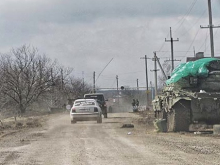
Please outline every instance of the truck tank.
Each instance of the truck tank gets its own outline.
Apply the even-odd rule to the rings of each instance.
[[[167,120],[167,130],[176,132],[179,131],[189,131],[189,125],[195,123],[201,123],[199,122],[210,124],[220,124],[220,59],[214,58],[204,58],[194,61],[192,61],[182,64],[175,69],[171,75],[171,78],[166,81],[166,85],[163,90],[161,94],[157,96],[152,102],[153,108],[156,117],[160,117]]]

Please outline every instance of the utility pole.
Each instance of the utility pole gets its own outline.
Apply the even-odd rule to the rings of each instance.
[[[154,56],[162,72],[165,79],[167,80],[168,79],[164,70],[161,64],[160,63],[159,59],[156,55],[156,54],[155,52],[155,56]]]
[[[139,90],[139,81],[138,83],[139,80],[137,78],[137,90]]]
[[[93,72],[93,93],[96,93],[95,86],[95,72]]]
[[[157,59],[156,52],[154,52],[154,58],[151,60],[154,61],[154,70],[150,70],[153,71],[154,71],[155,83],[155,97],[157,94],[157,87],[158,89],[157,84],[157,71],[159,71],[157,68]]]
[[[145,59],[145,69],[146,73],[145,71],[146,75],[146,89],[147,93],[146,98],[147,96],[146,100],[147,98],[147,107],[148,105],[148,98],[149,100],[148,93],[148,88],[149,90],[148,83],[148,69],[147,60],[151,58],[147,58],[147,55],[144,55],[146,56],[139,58],[141,59]]]
[[[173,42],[175,41],[179,41],[179,38],[175,39],[177,40],[173,40],[172,35],[172,31],[170,26],[170,40],[167,40],[165,37],[165,42],[171,42],[171,58],[172,66],[172,70],[174,70],[174,60],[175,62],[174,57],[173,46]]]
[[[117,88],[117,92],[118,98],[117,96],[118,100],[118,106],[119,104],[119,96],[118,83],[118,75],[116,75]]]
[[[220,26],[214,26],[212,23],[212,11],[211,4],[211,0],[208,0],[208,4],[209,18],[209,25],[206,27],[204,27],[200,25],[200,28],[209,28],[210,34],[210,43],[211,53],[211,57],[214,57],[214,45],[213,32],[213,28],[219,28]]]
[[[118,75],[116,75],[117,88],[117,92],[118,90]]]
[[[145,59],[145,67],[146,73],[145,71],[146,75],[146,87],[148,91],[148,70],[147,59],[151,59],[152,58],[147,58],[147,55],[144,56],[146,57],[142,57],[139,59]]]
[[[150,81],[151,94],[151,98],[153,101],[154,97],[152,96],[154,96],[153,92],[152,81]]]

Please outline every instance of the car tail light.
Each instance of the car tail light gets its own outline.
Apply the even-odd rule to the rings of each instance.
[[[98,108],[96,106],[94,109],[94,112],[98,112]]]
[[[72,110],[72,113],[76,112],[75,108],[70,109]]]

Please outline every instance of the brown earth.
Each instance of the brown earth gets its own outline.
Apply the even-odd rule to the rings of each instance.
[[[211,134],[197,135],[193,133],[187,133],[183,132],[177,133],[157,133],[153,125],[154,118],[152,111],[137,113],[115,113],[109,114],[109,118],[103,120],[103,124],[97,124],[96,121],[77,122],[76,124],[70,124],[69,113],[60,113],[56,114],[25,118],[17,122],[17,124],[12,121],[4,122],[5,128],[1,128],[0,141],[0,164],[3,165],[57,165],[88,165],[103,165],[107,164],[118,165],[139,164],[137,165],[156,164],[220,164],[220,140],[220,136],[215,136]],[[134,124],[134,128],[121,128],[123,124],[130,124]]]

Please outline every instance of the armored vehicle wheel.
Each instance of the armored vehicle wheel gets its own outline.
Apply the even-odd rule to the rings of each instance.
[[[190,117],[190,101],[184,100],[182,100],[178,102],[173,106],[172,111],[168,112],[167,115],[167,130],[170,131],[174,132],[183,131],[189,131]]]
[[[176,112],[173,111],[171,111],[167,113],[167,131],[170,132],[174,131],[174,113]]]

